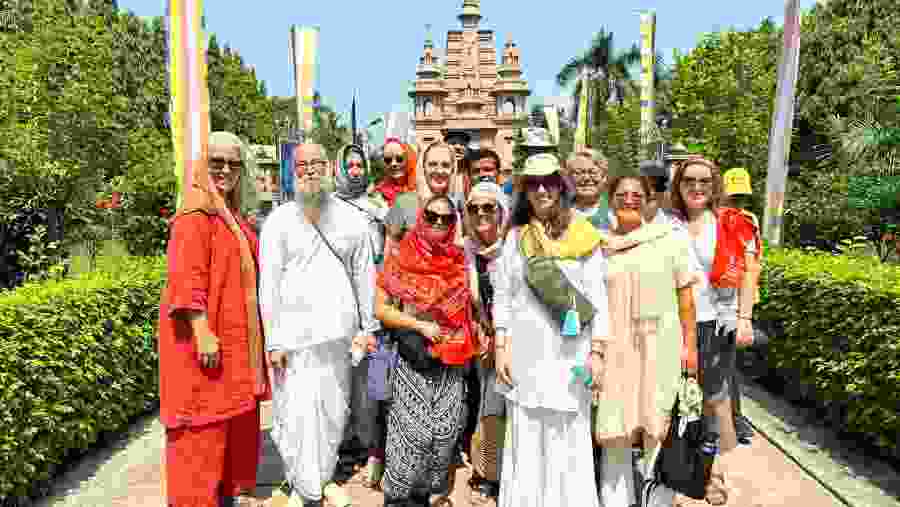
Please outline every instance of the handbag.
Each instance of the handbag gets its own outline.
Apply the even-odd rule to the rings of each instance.
[[[392,332],[399,356],[403,358],[409,365],[414,370],[418,372],[427,372],[435,369],[443,365],[440,361],[431,356],[426,345],[427,338],[417,331],[406,329],[394,329]]]
[[[562,335],[570,337],[578,336],[582,323],[591,321],[595,313],[595,309],[593,305],[574,285],[559,266],[557,258],[543,255],[526,256],[523,244],[520,239],[519,244],[523,256],[526,260],[525,269],[525,277],[526,283],[534,295],[542,304],[555,321],[560,323]]]
[[[706,494],[707,470],[713,458],[702,451],[705,435],[702,418],[697,415],[685,413],[697,411],[691,406],[689,390],[699,387],[694,380],[684,379],[671,413],[671,424],[650,475],[649,483],[656,481],[675,491],[694,499],[704,499]],[[652,484],[645,484],[645,488],[652,487]]]
[[[367,393],[370,400],[383,401],[389,401],[392,397],[392,391],[391,387],[393,372],[396,367],[398,357],[395,344],[388,343],[388,333],[383,330],[376,333],[377,342],[376,351],[368,354],[367,387]]]

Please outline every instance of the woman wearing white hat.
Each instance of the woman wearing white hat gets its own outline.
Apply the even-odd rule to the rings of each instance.
[[[517,196],[512,218],[512,228],[502,247],[494,287],[494,320],[497,335],[495,347],[498,388],[506,396],[508,418],[498,505],[502,507],[555,507],[561,505],[598,507],[599,499],[595,482],[590,423],[592,389],[570,379],[574,368],[585,364],[606,339],[608,330],[608,305],[604,279],[605,262],[601,249],[607,238],[572,209],[574,186],[561,173],[559,161],[554,155],[545,153],[529,157],[521,174],[524,191]],[[598,357],[594,364],[602,365]],[[598,377],[599,369],[591,374]]]

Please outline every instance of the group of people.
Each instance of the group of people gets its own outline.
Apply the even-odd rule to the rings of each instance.
[[[295,198],[273,209],[258,234],[240,214],[245,145],[233,134],[211,134],[207,164],[200,166],[171,223],[168,281],[161,300],[159,341],[161,418],[166,428],[166,482],[170,507],[239,505],[254,489],[260,449],[260,401],[272,399],[273,436],[291,488],[290,506],[352,504],[336,473],[340,459],[359,456],[367,486],[383,490],[385,506],[449,506],[457,468],[469,457],[473,503],[514,507],[589,506],[628,507],[636,503],[635,465],[646,475],[667,433],[673,405],[684,382],[700,382],[705,426],[719,446],[706,488],[710,504],[727,504],[729,456],[741,437],[736,430],[735,349],[752,341],[752,314],[761,248],[751,214],[724,205],[723,181],[716,163],[695,155],[674,164],[669,191],[642,175],[608,178],[606,158],[595,150],[580,150],[563,162],[550,152],[531,155],[511,178],[501,172],[501,158],[490,149],[471,152],[440,140],[421,149],[389,138],[382,149],[386,172],[372,184],[366,152],[353,144],[336,153],[336,165],[317,143],[295,147]],[[675,492],[664,488],[653,505],[673,505]],[[633,448],[648,450],[634,465]],[[722,246],[739,244],[739,254]]]

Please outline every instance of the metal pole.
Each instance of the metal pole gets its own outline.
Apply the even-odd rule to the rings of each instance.
[[[766,205],[764,217],[764,235],[771,245],[778,246],[781,242],[787,174],[791,135],[795,105],[795,90],[799,64],[800,26],[799,0],[786,0],[783,45],[779,60],[777,88],[769,144]]]

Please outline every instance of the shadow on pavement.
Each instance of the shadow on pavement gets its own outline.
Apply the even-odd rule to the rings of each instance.
[[[742,396],[752,399],[783,422],[782,431],[791,435],[809,450],[824,453],[847,473],[851,477],[869,482],[895,498],[900,499],[900,473],[888,463],[861,452],[859,446],[850,439],[839,437],[836,431],[825,426],[813,410],[799,407],[769,392],[761,384],[743,379],[742,384]]]

